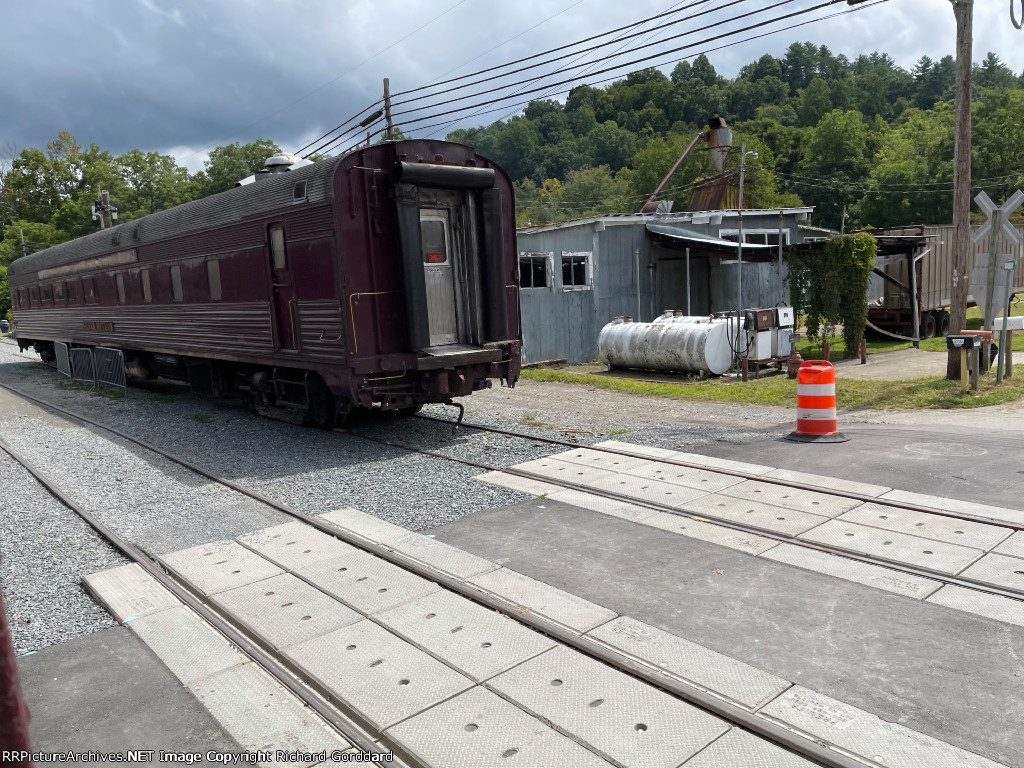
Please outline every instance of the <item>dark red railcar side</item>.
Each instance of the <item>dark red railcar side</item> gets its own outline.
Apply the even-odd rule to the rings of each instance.
[[[298,410],[325,426],[355,406],[406,409],[471,393],[498,378],[513,386],[518,376],[521,344],[513,190],[507,173],[466,146],[440,141],[412,140],[375,145],[114,227],[16,260],[9,270],[19,344],[53,361],[53,342],[124,349],[129,373],[139,377],[164,376],[190,382],[195,391],[211,394],[243,392],[259,410]]]

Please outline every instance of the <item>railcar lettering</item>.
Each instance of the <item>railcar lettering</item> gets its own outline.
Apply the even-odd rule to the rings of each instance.
[[[113,332],[115,328],[114,323],[112,322],[83,321],[84,330],[104,332]]]

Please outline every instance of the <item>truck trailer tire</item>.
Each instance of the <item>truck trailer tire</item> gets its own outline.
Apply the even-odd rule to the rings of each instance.
[[[920,337],[926,339],[932,338],[936,336],[937,326],[937,320],[934,313],[927,313],[922,320]]]
[[[940,310],[937,314],[938,319],[937,322],[938,327],[937,332],[939,336],[944,337],[948,335],[950,331],[950,313],[945,310]]]

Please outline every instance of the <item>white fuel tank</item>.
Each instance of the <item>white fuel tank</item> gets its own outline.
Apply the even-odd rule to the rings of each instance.
[[[719,375],[729,370],[734,356],[730,345],[730,319],[681,316],[668,312],[653,322],[628,322],[620,317],[602,328],[598,342],[600,360],[613,367],[686,372],[703,372]]]

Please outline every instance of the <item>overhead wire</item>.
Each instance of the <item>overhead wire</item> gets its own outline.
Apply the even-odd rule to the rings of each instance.
[[[416,89],[412,89],[394,94],[396,96],[406,95],[460,80],[475,77],[481,74],[512,66],[518,63],[532,59],[545,56],[552,53],[574,47],[598,38],[607,36],[614,33],[622,30],[635,28],[637,26],[651,22],[677,12],[671,9],[669,10],[610,31],[601,33],[582,40],[542,52],[494,67],[489,68],[484,70],[437,83],[433,83]],[[312,144],[325,138],[329,135],[342,129],[352,121],[356,117],[361,115],[380,102],[379,101],[368,107],[329,131],[300,149],[296,152],[301,152],[309,148]],[[349,129],[330,141],[328,145],[340,143],[349,137],[354,129]],[[453,90],[459,90],[456,88],[431,95],[438,96]],[[535,67],[544,66],[547,62],[541,62],[533,66]],[[697,4],[708,2],[710,0],[698,0]],[[549,20],[560,14],[555,14],[544,21]],[[318,147],[318,149],[309,154],[312,154],[323,149]],[[379,125],[379,120],[374,123],[374,126]],[[509,39],[506,43],[516,38],[514,37]],[[463,86],[459,88],[469,87],[469,84]],[[529,29],[535,28],[540,25],[538,24]],[[462,64],[458,67],[464,66],[466,62]],[[500,49],[501,45],[495,47]],[[737,0],[743,2],[747,0]],[[569,9],[564,9],[561,13]],[[612,44],[618,40],[613,40]],[[675,3],[677,6],[679,3]],[[579,3],[573,4],[578,5]]]
[[[844,10],[791,24],[712,47],[673,59],[662,61],[652,66],[659,67],[765,37],[863,10],[890,1],[886,0],[874,0],[874,2],[860,4]],[[597,71],[592,74],[601,74],[646,62],[664,55],[736,35],[754,28],[766,26],[833,5],[843,0],[829,0],[823,3],[754,25],[718,35],[677,48],[652,54],[639,59]],[[469,110],[476,107],[465,107],[405,120],[403,127]],[[526,91],[527,94],[570,83],[581,85],[575,77]],[[590,87],[619,79],[618,74],[586,83]],[[417,130],[424,131],[458,121],[445,120],[421,127]],[[515,94],[501,98],[491,99],[478,106],[500,103],[515,98]],[[474,116],[503,111],[507,106],[477,111]],[[331,140],[326,144],[336,146],[345,140],[344,135]],[[528,99],[512,105],[518,107],[524,106],[534,99]],[[568,92],[573,88],[565,88],[548,95],[556,95]],[[433,104],[423,109],[435,108],[443,104]],[[357,143],[345,151],[355,148]]]

